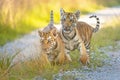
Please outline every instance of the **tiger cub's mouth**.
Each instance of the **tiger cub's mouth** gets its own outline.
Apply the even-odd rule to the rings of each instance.
[[[70,28],[68,29],[63,29],[63,32],[65,33],[69,33],[73,30]]]

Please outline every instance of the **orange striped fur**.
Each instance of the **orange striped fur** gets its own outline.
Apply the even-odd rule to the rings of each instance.
[[[99,23],[99,18],[95,15],[90,16],[90,18],[94,18],[92,17],[96,18],[97,22],[96,26],[95,28],[84,22],[78,21],[80,15],[80,11],[79,10],[74,13],[70,12],[65,12],[61,7],[60,11],[61,17],[61,23],[62,27],[61,34],[63,40],[65,44],[66,52],[67,53],[68,53],[69,55],[70,51],[77,49],[79,50],[80,54],[80,59],[83,64],[85,64],[89,63],[89,55],[90,43],[93,32],[97,32],[99,30],[99,26],[100,22]]]

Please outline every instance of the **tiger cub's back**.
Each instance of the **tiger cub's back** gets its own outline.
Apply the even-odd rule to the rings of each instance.
[[[94,28],[88,24],[84,22],[81,22],[81,21],[77,23],[77,29],[79,33],[78,33],[80,37],[81,37],[83,41],[89,41],[91,39],[93,31]]]

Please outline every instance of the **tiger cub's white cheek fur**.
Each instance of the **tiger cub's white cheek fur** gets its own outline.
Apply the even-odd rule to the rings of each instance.
[[[44,37],[42,37],[41,36],[40,41],[43,41],[44,39]]]
[[[50,36],[46,39],[49,40],[51,39],[51,36]]]
[[[51,48],[53,48],[55,46],[56,42],[55,41],[51,44]]]

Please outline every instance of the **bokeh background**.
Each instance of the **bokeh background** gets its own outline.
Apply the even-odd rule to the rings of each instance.
[[[104,71],[105,70],[109,71],[110,75],[110,77],[114,76],[115,78],[112,79],[117,79],[119,75],[118,73],[112,74],[114,73],[110,70],[116,71],[115,68],[120,72],[120,70],[115,66],[117,65],[116,60],[120,60],[118,54],[116,59],[113,53],[117,54],[115,50],[120,50],[120,44],[119,46],[120,40],[120,15],[115,13],[120,13],[120,11],[115,10],[111,8],[109,8],[109,9],[111,13],[112,10],[113,14],[109,14],[108,7],[113,7],[120,8],[120,4],[120,0],[0,0],[0,76],[3,75],[8,69],[16,59],[16,64],[18,60],[19,61],[23,63],[17,64],[10,69],[9,73],[4,76],[3,79],[0,78],[0,80],[38,80],[38,79],[43,80],[56,80],[52,78],[54,77],[58,77],[56,74],[74,70],[79,71],[81,76],[79,76],[81,80],[86,80],[86,73],[85,75],[83,74],[86,70],[88,75],[91,70],[93,74],[94,73],[93,69],[94,70],[96,75],[98,74],[98,75],[102,74],[101,79],[102,77],[103,80],[104,73],[109,76],[108,72]],[[53,10],[54,12],[54,18],[55,24],[59,24],[60,22],[60,11],[59,13],[60,8],[64,8],[65,11],[71,11],[73,12],[80,9],[81,13],[80,17],[81,16],[85,15],[92,12],[101,11],[101,15],[103,13],[106,13],[102,15],[106,17],[106,19],[105,24],[101,24],[103,28],[101,28],[98,32],[93,35],[91,42],[90,64],[88,69],[83,70],[83,65],[78,62],[79,56],[78,51],[74,51],[70,53],[72,60],[72,62],[64,65],[53,65],[55,66],[45,65],[44,59],[44,57],[42,61],[41,58],[36,58],[32,60],[27,60],[27,58],[33,57],[32,52],[35,56],[35,54],[39,53],[40,46],[39,45],[39,36],[36,34],[38,29],[41,28],[45,27],[49,22],[50,16],[50,11]],[[79,73],[75,73],[76,75],[64,75],[60,80],[78,80],[77,75]],[[100,79],[100,77],[92,74],[88,76],[89,80],[93,80],[93,75],[95,80]],[[110,51],[113,55],[109,58],[106,54],[109,54]],[[15,40],[18,38],[25,38],[21,40]],[[5,55],[8,53],[11,53],[10,56]],[[107,13],[106,11],[104,12],[105,8],[107,8]],[[33,32],[32,31],[36,33],[31,34],[28,33]],[[101,71],[99,70],[103,68],[104,69],[100,72]],[[26,38],[25,34],[28,34]],[[111,58],[115,59],[115,61],[111,59]],[[106,65],[108,66],[103,66]]]
[[[18,37],[20,37],[25,34],[30,32],[35,29],[43,27],[47,25],[49,21],[50,10],[53,10],[54,12],[54,16],[55,22],[56,24],[60,23],[60,17],[59,12],[60,8],[64,8],[67,11],[72,11],[79,10],[81,11],[81,15],[87,14],[87,13],[95,11],[99,9],[102,9],[111,6],[115,6],[120,4],[120,0],[0,0],[0,45],[4,45],[6,42],[11,41]]]

